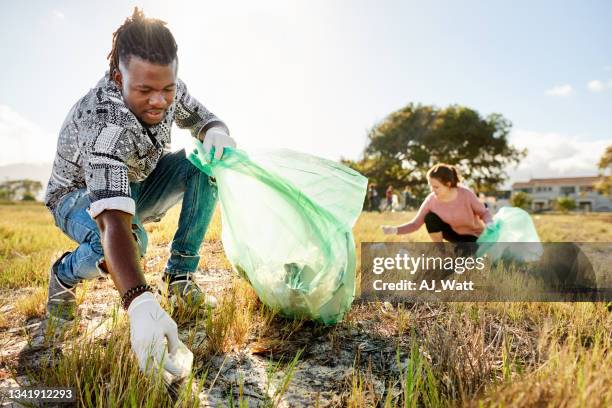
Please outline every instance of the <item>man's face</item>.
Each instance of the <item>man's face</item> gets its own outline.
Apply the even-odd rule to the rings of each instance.
[[[129,109],[144,123],[148,125],[155,125],[162,121],[168,108],[173,102],[176,91],[176,60],[168,65],[160,65],[148,62],[132,55],[127,65],[122,62],[119,65],[119,71],[114,74],[114,80],[120,86],[124,100]]]

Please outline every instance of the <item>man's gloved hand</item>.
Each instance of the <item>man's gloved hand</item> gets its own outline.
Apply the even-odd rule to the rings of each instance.
[[[157,372],[161,360],[164,359],[162,367],[172,376],[164,375],[165,379],[169,382],[169,378],[179,379],[187,376],[191,370],[192,360],[188,362],[188,367],[182,367],[176,364],[171,358],[179,349],[189,351],[180,340],[178,336],[177,325],[167,313],[162,309],[157,300],[151,292],[146,292],[133,299],[127,311],[130,321],[130,335],[132,349],[137,358],[139,366],[142,372],[148,375],[149,371]],[[164,337],[167,338],[168,352],[165,351]]]
[[[385,235],[395,235],[399,232],[397,232],[398,228],[394,226],[382,225],[381,227]]]
[[[225,128],[217,126],[214,126],[206,131],[203,141],[203,147],[206,154],[208,154],[213,146],[215,148],[214,159],[220,160],[222,156],[225,147],[229,147],[236,148],[236,143],[233,138],[229,136]]]

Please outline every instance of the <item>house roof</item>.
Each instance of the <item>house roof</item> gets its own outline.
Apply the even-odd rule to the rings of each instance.
[[[539,186],[556,186],[560,185],[575,186],[590,186],[601,180],[604,177],[600,176],[591,176],[587,177],[578,177],[556,178],[551,178],[531,179],[527,182],[517,182],[512,184],[512,188],[515,189]]]

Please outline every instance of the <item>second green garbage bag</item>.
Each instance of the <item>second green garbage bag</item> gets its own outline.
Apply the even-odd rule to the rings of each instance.
[[[349,309],[354,298],[356,258],[352,228],[361,212],[367,186],[367,179],[356,171],[337,163],[310,155],[282,149],[248,154],[242,150],[226,148],[222,160],[213,159],[212,152],[206,155],[199,141],[194,141],[197,147],[189,156],[189,160],[198,168],[216,179],[222,216],[222,241],[226,255],[235,270],[249,281],[262,302],[286,316],[316,320],[328,324],[337,323]]]
[[[481,256],[488,255],[491,261],[495,262],[501,259],[508,261],[529,262],[534,262],[540,259],[543,252],[543,248],[538,235],[534,224],[529,214],[525,211],[519,208],[513,207],[503,207],[494,215],[492,225],[486,228],[477,240],[478,246],[477,256]]]

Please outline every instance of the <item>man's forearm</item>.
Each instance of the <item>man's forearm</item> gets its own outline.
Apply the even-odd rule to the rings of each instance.
[[[140,259],[138,246],[132,234],[131,225],[132,215],[118,210],[106,210],[96,217],[96,221],[100,230],[100,237],[104,253],[106,267],[121,297],[122,295],[130,289],[141,284],[147,283],[140,265]]]

